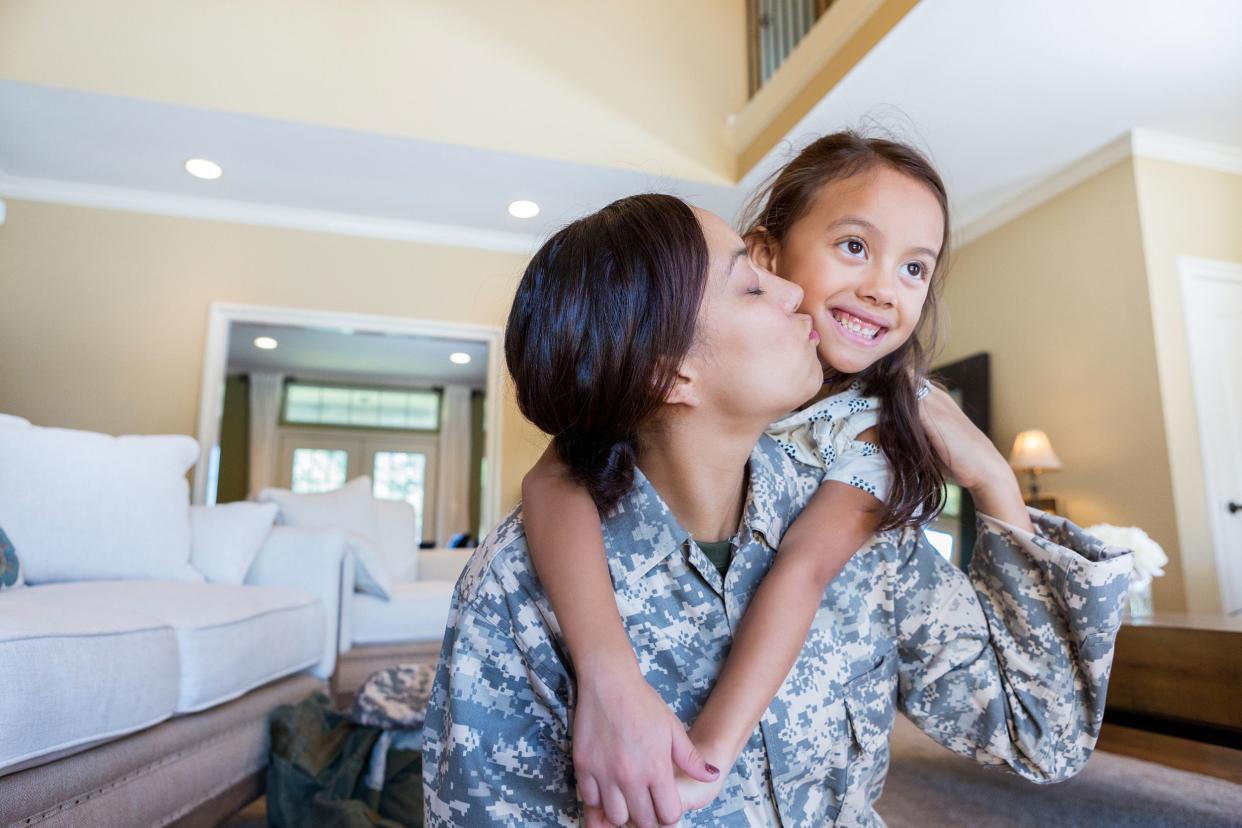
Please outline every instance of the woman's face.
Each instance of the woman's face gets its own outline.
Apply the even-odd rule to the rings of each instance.
[[[791,226],[779,245],[756,245],[755,258],[804,290],[802,310],[812,316],[820,336],[819,355],[824,366],[847,375],[860,372],[906,343],[918,324],[943,239],[944,221],[940,204],[927,186],[904,174],[882,166],[824,186],[808,211]]]
[[[683,362],[683,373],[693,377],[693,392],[700,403],[724,418],[761,427],[798,406],[815,394],[822,384],[822,371],[814,352],[818,338],[808,315],[797,312],[803,296],[802,288],[754,265],[739,235],[716,214],[696,210],[709,249],[710,271],[696,329],[696,342]]]

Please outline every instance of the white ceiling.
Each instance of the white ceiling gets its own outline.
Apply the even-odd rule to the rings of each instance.
[[[487,369],[487,343],[475,341],[457,341],[439,338],[404,336],[359,331],[349,332],[262,324],[234,323],[230,330],[227,372],[231,374],[258,371],[278,372],[301,378],[361,383],[366,382],[396,386],[425,386],[453,383],[485,390]],[[275,338],[279,347],[274,350],[262,350],[252,344],[259,335]],[[473,358],[467,365],[455,365],[448,358],[453,352],[465,352]]]
[[[762,177],[813,136],[845,126],[876,125],[927,147],[949,184],[959,225],[980,219],[1001,204],[1136,127],[1242,148],[1242,3],[1237,0],[1005,0],[924,0],[735,188],[658,177],[642,171],[598,167],[3,81],[0,86],[0,194],[272,223],[303,224],[360,232],[410,229],[417,238],[518,250],[529,249],[559,224],[625,194],[651,190],[675,192],[733,219],[744,197]],[[200,155],[221,162],[226,175],[215,183],[191,179],[181,168],[185,158]],[[520,197],[540,202],[542,214],[529,222],[508,217],[505,205]]]
[[[1233,0],[923,0],[791,131],[785,151],[772,153],[742,183],[752,185],[813,136],[856,124],[886,129],[927,149],[947,181],[958,225],[977,221],[996,207],[1136,128],[1238,148],[1242,145],[1242,4]]]

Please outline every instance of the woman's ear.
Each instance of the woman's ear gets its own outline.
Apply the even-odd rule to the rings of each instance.
[[[673,384],[666,395],[664,402],[669,405],[684,405],[690,407],[697,407],[701,402],[695,378],[695,370],[684,363],[678,370]]]
[[[753,262],[764,270],[773,273],[777,271],[779,255],[779,245],[763,226],[758,226],[748,233],[745,242],[748,250],[748,254]]]

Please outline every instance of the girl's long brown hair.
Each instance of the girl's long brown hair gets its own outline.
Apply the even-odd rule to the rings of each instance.
[[[939,175],[926,157],[911,147],[889,139],[865,137],[853,131],[842,131],[817,139],[768,179],[749,203],[742,217],[743,236],[749,240],[758,236],[781,245],[794,223],[804,216],[825,185],[880,167],[890,168],[925,185],[937,199],[944,217],[944,234],[924,307],[914,332],[902,346],[853,377],[862,383],[864,393],[881,399],[878,439],[893,471],[888,499],[880,510],[880,530],[925,524],[943,508],[946,470],[929,441],[919,419],[917,389],[927,372],[939,332],[939,297],[949,253],[949,217],[947,192]]]

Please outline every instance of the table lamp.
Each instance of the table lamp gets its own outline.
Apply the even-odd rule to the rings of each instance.
[[[1033,505],[1040,503],[1038,477],[1043,472],[1061,470],[1062,464],[1052,447],[1047,435],[1041,430],[1026,430],[1016,436],[1009,463],[1016,471],[1027,471],[1030,475],[1030,492],[1028,502]]]

